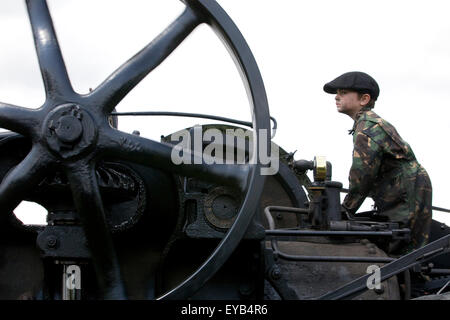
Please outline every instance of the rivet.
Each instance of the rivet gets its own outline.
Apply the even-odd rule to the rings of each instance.
[[[51,235],[46,238],[47,246],[49,248],[55,248],[57,246],[58,242],[58,240],[56,236],[52,235]]]

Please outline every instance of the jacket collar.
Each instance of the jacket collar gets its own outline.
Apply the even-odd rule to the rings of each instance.
[[[363,116],[365,112],[369,111],[373,108],[368,107],[364,107],[360,109],[356,115],[355,120],[353,126],[351,130],[348,130],[349,134],[353,135],[356,129],[357,123],[359,119]]]

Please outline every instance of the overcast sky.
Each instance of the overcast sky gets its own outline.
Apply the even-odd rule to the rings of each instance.
[[[374,111],[394,125],[404,139],[410,143],[419,161],[429,173],[433,184],[433,205],[450,208],[449,174],[450,100],[450,25],[447,1],[359,1],[237,0],[220,0],[219,2],[235,22],[247,41],[259,66],[265,84],[271,115],[278,120],[278,129],[274,142],[289,152],[297,150],[296,159],[312,160],[315,155],[325,156],[333,165],[333,178],[348,187],[348,173],[352,157],[352,138],[347,132],[354,122],[347,116],[337,113],[333,96],[322,92],[323,84],[348,71],[363,71],[372,75],[380,85],[380,95]],[[154,38],[183,11],[184,4],[177,0],[48,0],[71,82],[78,92],[85,93],[94,88],[119,66]],[[200,25],[174,52],[119,104],[118,111],[168,111],[197,112],[250,120],[250,110],[244,87],[234,63],[220,41],[207,25]],[[44,102],[44,92],[24,2],[16,0],[0,0],[0,38],[2,42],[0,53],[0,101],[33,108],[39,107]],[[128,132],[139,130],[143,136],[156,140],[160,137],[193,125],[213,122],[188,118],[120,118],[119,129]],[[450,214],[433,211],[434,218],[450,225]],[[369,202],[362,209],[369,209]]]

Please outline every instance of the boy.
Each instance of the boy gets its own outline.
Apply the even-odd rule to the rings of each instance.
[[[338,112],[346,114],[354,120],[354,126],[350,132],[353,136],[354,149],[352,166],[349,175],[349,192],[345,198],[342,205],[345,210],[354,215],[367,196],[371,196],[380,215],[387,216],[390,221],[399,222],[401,228],[411,228],[411,241],[407,243],[400,241],[395,242],[388,251],[394,254],[403,254],[427,244],[431,225],[432,213],[432,188],[430,179],[426,171],[418,162],[409,144],[403,140],[393,126],[372,111],[380,91],[377,82],[368,74],[361,72],[348,72],[324,85],[324,92],[336,94],[335,99]]]

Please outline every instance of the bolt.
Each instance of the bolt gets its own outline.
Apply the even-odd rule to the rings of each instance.
[[[277,280],[281,278],[281,272],[279,268],[278,267],[274,267],[271,272],[271,277],[275,280]]]
[[[56,128],[54,124],[54,121],[52,120],[50,120],[48,124],[48,127],[49,129],[54,131]]]
[[[140,131],[136,130],[135,129],[132,133],[133,135],[140,136]]]
[[[247,297],[251,295],[253,291],[253,288],[248,284],[241,284],[239,290],[239,291],[241,295]]]
[[[18,300],[33,300],[33,297],[31,292],[25,292],[21,294],[18,298]]]
[[[420,269],[424,272],[427,272],[428,273],[434,268],[434,264],[430,262],[431,263],[429,263],[425,266],[424,266]]]
[[[83,126],[80,121],[77,117],[70,115],[66,115],[59,118],[56,124],[57,128],[55,130],[56,135],[61,142],[66,143],[72,144],[82,136],[83,130]]]
[[[369,240],[367,239],[364,239],[360,240],[360,243],[364,245],[365,245],[369,244]]]
[[[58,244],[58,240],[56,236],[52,235],[51,235],[46,238],[47,243],[47,247],[50,248],[56,248],[57,244]]]
[[[368,253],[371,254],[376,254],[376,249],[372,247],[370,249],[369,247]]]
[[[71,115],[79,120],[83,119],[82,118],[82,113],[78,110],[80,109],[74,108],[71,113]]]
[[[381,285],[380,288],[375,288],[374,290],[376,294],[383,294],[384,292],[384,286]]]

